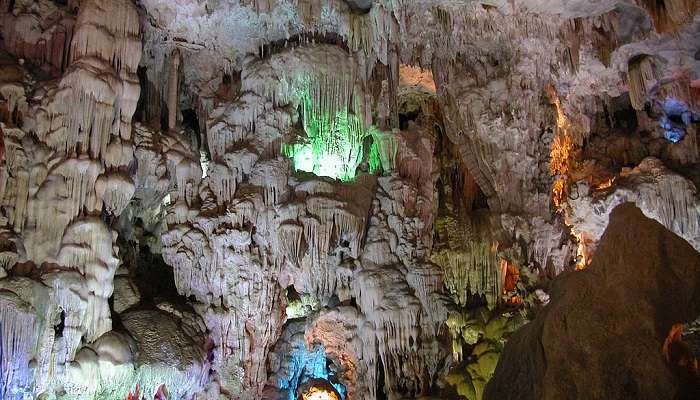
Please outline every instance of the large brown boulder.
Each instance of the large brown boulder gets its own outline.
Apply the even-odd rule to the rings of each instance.
[[[504,350],[494,375],[485,392],[486,400],[615,399],[698,399],[696,376],[682,374],[667,363],[662,353],[663,344],[673,324],[694,320],[700,313],[700,254],[686,242],[655,221],[647,218],[631,202],[619,206],[611,213],[609,225],[602,237],[592,264],[584,271],[568,273],[556,279],[552,291],[551,302],[536,318],[513,335]]]

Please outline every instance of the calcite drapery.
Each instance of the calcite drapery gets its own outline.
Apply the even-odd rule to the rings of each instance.
[[[138,382],[149,393],[165,383],[173,397],[256,398],[272,395],[297,396],[277,379],[296,358],[282,342],[290,341],[312,352],[336,378],[357,398],[416,396],[441,392],[453,363],[449,343],[481,305],[495,314],[511,306],[526,315],[537,303],[524,284],[516,290],[525,310],[510,296],[504,301],[503,264],[507,259],[525,276],[549,276],[587,265],[613,204],[629,199],[691,242],[697,241],[698,31],[692,23],[696,2],[492,1],[487,4],[430,0],[425,2],[284,0],[208,1],[118,0],[94,1],[0,0],[3,48],[0,59],[0,281],[10,329],[1,332],[23,372],[3,381],[2,390],[71,398],[121,397]],[[459,379],[460,392],[478,398],[499,349],[465,341],[462,354],[478,381],[470,393]],[[187,350],[178,363],[168,364],[173,342]],[[32,326],[38,337],[19,338],[16,330]],[[144,321],[151,321],[176,333],[166,337]],[[484,366],[467,358],[486,353]],[[163,341],[162,350],[153,349],[153,337]]]
[[[59,81],[37,83],[20,76],[22,85],[37,90],[38,100],[28,109],[11,96],[15,117],[10,119],[11,129],[3,129],[8,151],[2,170],[1,196],[4,207],[5,222],[18,236],[15,263],[58,266],[57,271],[44,274],[32,298],[34,322],[26,331],[37,332],[32,345],[14,356],[20,362],[25,357],[36,360],[36,366],[19,368],[24,376],[4,379],[2,391],[9,396],[37,395],[46,390],[69,384],[69,367],[83,339],[92,343],[112,328],[108,299],[112,295],[114,275],[119,263],[115,242],[117,234],[100,217],[102,211],[118,216],[133,195],[134,185],[126,171],[134,156],[131,141],[131,121],[139,95],[139,85],[135,72],[141,56],[140,15],[132,2],[124,0],[107,2],[83,1],[75,18],[64,8],[56,9],[46,3],[34,8],[22,3],[15,4],[8,14],[3,14],[5,35],[9,38],[20,38],[25,27],[22,22],[53,9],[59,18],[41,35],[50,37],[45,54],[40,51],[33,53],[18,41],[6,49],[55,74],[65,72]],[[52,326],[59,315],[65,328],[56,338]],[[11,344],[21,332],[5,332],[2,339]],[[30,42],[44,40],[29,36],[22,39]]]

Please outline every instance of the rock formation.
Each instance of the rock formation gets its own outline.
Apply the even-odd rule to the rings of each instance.
[[[700,388],[700,376],[695,365],[694,377],[686,381],[687,376],[679,375],[663,356],[664,343],[674,324],[692,322],[699,313],[700,255],[689,244],[654,221],[647,218],[633,204],[625,203],[615,208],[610,215],[610,222],[601,239],[594,260],[585,271],[563,274],[554,281],[551,301],[534,320],[511,337],[502,354],[500,363],[486,391],[485,399],[560,399],[564,398],[651,399],[695,398]]]
[[[595,260],[613,208],[634,201],[643,212],[700,250],[700,229],[698,124],[700,120],[700,4],[696,1],[456,1],[325,0],[0,0],[0,399],[122,399],[136,396],[196,400],[282,398],[397,399],[426,397],[481,399],[509,335],[538,314],[549,299],[549,282],[559,274],[587,268]],[[693,337],[693,324],[676,329],[671,337]]]

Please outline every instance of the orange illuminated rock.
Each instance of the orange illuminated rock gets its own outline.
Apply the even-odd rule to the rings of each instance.
[[[340,400],[336,394],[330,391],[323,389],[311,387],[308,392],[302,395],[302,400]]]

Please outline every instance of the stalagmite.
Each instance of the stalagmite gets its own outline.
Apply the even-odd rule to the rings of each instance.
[[[88,341],[92,341],[111,329],[111,321],[107,302],[113,291],[113,279],[120,261],[114,253],[113,243],[116,239],[111,231],[98,218],[74,221],[66,230],[58,256],[57,260],[60,264],[75,268],[85,276],[88,295],[87,314],[84,322]]]

